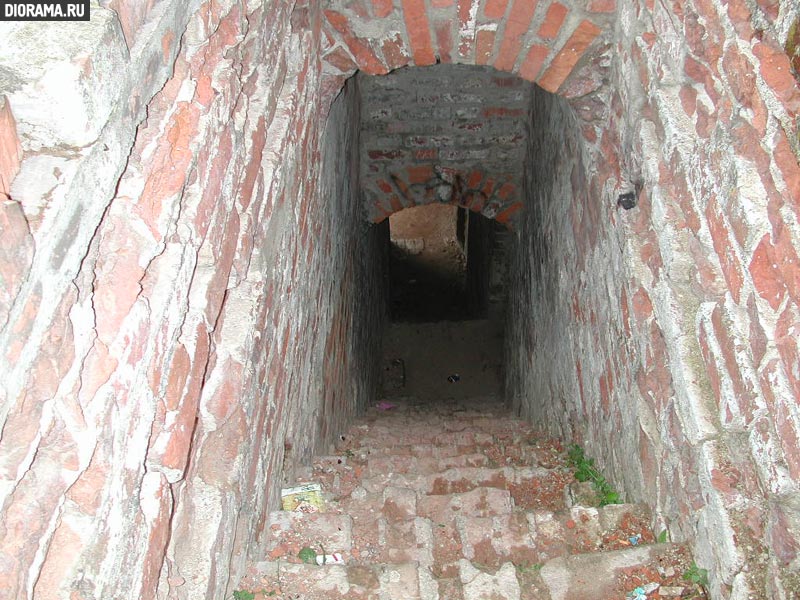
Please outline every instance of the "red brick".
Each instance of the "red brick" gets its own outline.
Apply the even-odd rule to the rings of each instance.
[[[579,25],[543,75],[537,82],[545,90],[555,93],[567,78],[578,61],[589,46],[600,33],[600,28],[590,21],[584,20]]]
[[[346,73],[347,72],[356,70],[358,66],[352,59],[351,55],[341,47],[338,46],[324,56],[324,60],[331,64],[341,71]]]
[[[792,385],[795,398],[800,398],[800,349],[798,345],[800,341],[800,317],[796,306],[790,304],[784,310],[778,320],[775,331],[775,342],[784,365],[787,377]]]
[[[499,52],[494,63],[495,68],[506,71],[512,70],[520,53],[522,38],[530,26],[538,0],[514,0],[510,13],[507,19]]]
[[[649,295],[643,287],[639,287],[632,297],[632,302],[631,302],[634,314],[640,323],[653,315],[653,306],[651,301]]]
[[[588,10],[591,12],[600,13],[610,13],[616,11],[616,0],[591,0],[588,6]]]
[[[621,318],[624,331],[626,338],[630,336],[631,332],[630,323],[630,317],[629,313],[630,309],[627,296],[627,292],[625,287],[623,287],[621,293],[620,300]]]
[[[546,58],[549,52],[549,48],[541,45],[532,45],[527,55],[523,61],[518,74],[524,79],[530,81],[534,81],[539,74]]]
[[[770,218],[773,225],[773,237],[777,266],[791,298],[796,302],[800,302],[800,259],[794,245],[791,231],[779,214],[771,214]]]
[[[435,27],[437,47],[439,51],[438,55],[442,63],[451,63],[452,43],[452,39],[451,35],[452,29],[452,22],[439,22]]]
[[[537,33],[540,38],[551,40],[556,37],[566,17],[568,10],[565,6],[555,1],[548,9],[543,22]]]
[[[767,110],[756,86],[756,76],[753,66],[747,58],[738,51],[736,45],[731,45],[726,48],[722,65],[734,96],[742,106],[753,111],[754,115],[749,121],[754,126],[762,137],[766,131]]]
[[[410,61],[409,54],[404,42],[398,33],[392,38],[388,38],[383,41],[382,48],[384,59],[388,68],[393,70],[407,65]]]
[[[773,158],[780,171],[789,193],[789,199],[796,213],[800,215],[800,165],[790,145],[785,132],[782,128],[779,128],[773,138]]]
[[[771,243],[769,234],[765,234],[761,241],[755,250],[749,266],[749,270],[756,288],[760,296],[766,300],[775,311],[779,307],[786,292],[786,288],[777,267],[774,248]]]
[[[505,209],[498,214],[494,219],[499,222],[504,224],[508,223],[515,214],[525,206],[520,202],[516,202]]]
[[[774,22],[778,18],[779,12],[780,4],[779,0],[756,0],[757,4],[770,20]]]
[[[432,165],[423,165],[419,166],[407,167],[408,179],[410,183],[425,183],[434,177],[434,171]]]
[[[502,18],[505,14],[508,2],[508,0],[487,0],[484,10],[484,14],[488,19],[497,20]]]
[[[396,212],[404,209],[405,208],[400,199],[396,194],[392,194],[389,198],[390,203],[392,210]]]
[[[470,24],[471,10],[474,0],[458,0],[459,39],[459,54],[463,59],[469,56],[473,48],[475,36],[474,31],[470,30],[475,26]]]
[[[500,117],[519,117],[525,115],[525,110],[520,108],[518,109],[512,109],[505,107],[487,107],[482,110],[482,116],[488,119]]]
[[[393,0],[371,0],[373,8],[373,13],[375,17],[382,18],[388,16],[392,12],[393,8]]]
[[[680,90],[679,95],[684,112],[691,117],[695,114],[697,106],[697,90],[691,86],[682,86]]]
[[[371,2],[371,0],[350,0],[348,6],[360,19],[364,20],[370,18],[370,12],[367,6],[367,2]],[[308,12],[308,7],[303,7],[303,12]],[[295,12],[298,10],[299,6],[298,4],[298,8],[295,8]],[[305,26],[308,28],[308,25]]]
[[[467,179],[467,187],[470,189],[477,189],[481,182],[483,178],[483,172],[476,170],[472,170]]]
[[[346,16],[335,11],[329,10],[324,11],[325,16],[331,25],[340,33],[353,56],[358,64],[359,68],[369,74],[385,74],[389,71],[374,52],[368,42],[357,37],[353,33],[348,20]]]
[[[800,91],[792,72],[789,58],[782,49],[774,47],[772,43],[762,42],[757,42],[753,48],[753,52],[760,62],[760,73],[768,85],[773,89],[777,96],[791,112],[800,112]]]
[[[504,200],[507,200],[514,196],[517,190],[515,185],[509,182],[506,182],[501,186],[497,192],[497,196]]]
[[[788,467],[790,476],[796,480],[800,479],[800,436],[798,436],[798,427],[786,405],[795,400],[796,396],[792,399],[790,390],[785,387],[791,385],[786,379],[786,374],[781,360],[773,359],[767,365],[760,374],[761,385],[769,412],[773,419],[778,439],[785,458],[784,464]],[[776,390],[776,382],[779,386]]]
[[[419,149],[414,151],[414,160],[427,161],[434,160],[438,159],[438,155],[439,151],[438,148],[427,148],[423,149]]]
[[[445,8],[449,7],[453,5],[454,0],[429,0],[431,1],[431,5],[435,8]]]
[[[729,289],[734,300],[738,303],[740,298],[740,293],[743,282],[742,268],[730,235],[729,227],[718,206],[716,199],[712,199],[706,209],[706,217],[715,250],[719,258],[721,267]]]
[[[494,43],[495,39],[495,32],[487,30],[481,30],[477,32],[476,65],[485,65],[489,64],[493,54]]]
[[[2,195],[9,197],[11,184],[19,170],[22,151],[20,143],[17,135],[16,124],[10,104],[4,96],[0,96],[0,203],[3,199]]]
[[[738,405],[738,409],[748,426],[752,421],[755,403],[755,392],[752,384],[742,374],[736,352],[741,350],[732,334],[733,326],[729,319],[724,317],[721,307],[717,305],[712,312],[711,319],[713,334],[718,343],[723,361],[722,365],[727,373],[733,389],[735,401]]]
[[[436,60],[433,50],[426,7],[424,0],[402,0],[403,16],[412,52],[413,59],[416,66],[425,66],[434,64]]]

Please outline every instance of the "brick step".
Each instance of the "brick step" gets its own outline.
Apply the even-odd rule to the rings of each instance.
[[[473,510],[477,504],[480,512],[484,510],[476,494],[453,498],[441,495],[437,504],[428,507],[422,501],[421,511],[428,511],[428,517],[417,516],[418,502],[415,493],[403,488],[387,488],[382,495],[383,503],[375,501],[372,509],[348,507],[348,514],[326,513],[311,514],[276,512],[270,515],[270,538],[267,543],[268,557],[297,563],[300,549],[307,546],[318,552],[341,552],[347,560],[388,563],[415,562],[434,569],[437,575],[452,574],[452,568],[461,557],[493,568],[509,561],[519,564],[534,564],[565,555],[597,551],[607,551],[653,543],[655,538],[649,528],[649,510],[643,505],[611,505],[599,508],[575,507],[561,512],[514,510],[476,517]],[[455,503],[444,505],[447,499],[453,499]]]
[[[440,473],[421,475],[409,473],[387,473],[363,479],[361,485],[370,494],[377,493],[388,487],[411,489],[421,495],[445,495],[465,492],[478,488],[496,488],[510,492],[517,507],[533,509],[546,508],[557,510],[564,507],[563,488],[573,476],[567,471],[551,470],[538,467],[503,467],[499,468],[479,467],[460,467],[446,470]]]
[[[436,446],[484,446],[493,444],[496,440],[492,434],[473,430],[459,431],[443,431],[441,427],[428,431],[417,428],[410,428],[406,431],[398,431],[398,428],[392,428],[385,431],[372,429],[367,433],[353,436],[353,439],[357,439],[360,447],[387,447],[410,446],[430,444]]]
[[[326,553],[339,552],[350,555],[353,547],[352,538],[353,521],[349,515],[326,512],[310,513],[276,511],[269,514],[268,526],[270,532],[266,548],[268,558],[273,559],[281,558],[290,562],[301,562],[297,555],[303,547],[310,547],[320,554],[320,548],[324,549]]]
[[[624,598],[636,587],[648,586],[662,598],[679,597],[692,591],[681,578],[682,571],[691,563],[691,555],[684,546],[668,543],[604,552],[586,553],[554,558],[543,562],[507,561],[489,566],[478,559],[459,558],[447,573],[437,576],[436,572],[415,561],[395,563],[365,563],[354,561],[344,565],[325,565],[321,566],[273,561],[255,563],[240,584],[238,589],[254,592],[257,600],[277,599],[340,600],[351,598],[357,600],[483,600],[489,598],[499,600],[569,600],[589,598],[593,600],[618,600]]]
[[[598,600],[613,600],[625,598],[635,587],[657,584],[658,598],[679,597],[686,584],[681,579],[681,574],[691,561],[689,551],[679,544],[664,543],[606,552],[585,553],[555,558],[544,563],[538,574],[540,581],[550,600],[571,600],[579,598],[590,598]]]
[[[308,600],[384,600],[388,599],[433,600],[438,598],[435,581],[415,563],[362,565],[358,564],[317,566],[300,563],[296,564],[279,561],[264,561],[253,564],[239,585],[239,589],[254,592],[258,600],[276,599],[281,600],[297,599]]]
[[[442,415],[425,413],[391,413],[371,421],[363,421],[351,427],[351,433],[365,432],[370,429],[374,431],[388,431],[398,426],[407,427],[413,427],[425,432],[440,431],[462,431],[468,429],[473,429],[490,433],[508,433],[529,434],[536,431],[530,424],[508,415],[488,414],[455,415],[451,414]]]
[[[492,444],[462,445],[444,445],[428,443],[407,445],[383,445],[363,446],[353,443],[337,449],[339,457],[352,457],[351,462],[363,462],[373,459],[385,458],[398,460],[394,472],[403,472],[405,468],[412,469],[414,465],[404,466],[410,457],[421,459],[442,459],[481,454],[488,459],[488,465],[501,466],[537,466],[552,468],[565,466],[565,455],[560,449],[545,441],[531,443],[529,439],[523,440],[514,440],[496,439]],[[454,466],[483,466],[478,464],[472,465],[451,464]]]
[[[389,485],[371,492],[362,487],[357,488],[350,496],[336,501],[336,510],[353,516],[362,515],[384,515],[391,520],[403,520],[421,516],[448,523],[455,515],[462,515],[479,517],[511,513],[514,509],[514,501],[510,491],[492,487],[479,487],[460,493],[436,495],[421,494],[411,488]]]

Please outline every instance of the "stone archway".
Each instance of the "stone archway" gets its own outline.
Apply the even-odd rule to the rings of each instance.
[[[616,0],[584,0],[572,3],[570,9],[560,3],[531,2],[526,0],[490,0],[482,6],[472,0],[435,0],[428,5],[421,0],[405,0],[398,5],[389,0],[355,1],[335,0],[328,3],[323,26],[329,46],[322,56],[332,71],[347,77],[358,68],[368,74],[383,74],[404,66],[427,66],[439,63],[456,63],[492,66],[499,70],[513,73],[551,92],[561,92],[568,97],[591,91],[576,83],[583,77],[578,62],[587,63],[605,42],[603,31],[610,31]]]
[[[597,146],[609,102],[607,53],[617,4],[612,0],[583,0],[568,7],[560,3],[492,0],[482,5],[471,0],[437,0],[429,4],[414,0],[395,3],[385,0],[331,1],[323,10],[323,88],[330,98],[336,95],[346,79],[358,71],[368,75],[386,75],[404,67],[432,67],[436,65],[469,65],[497,73],[485,83],[514,88],[527,81],[569,100],[578,118],[578,125],[588,145]],[[366,174],[373,179],[366,187],[364,210],[370,222],[379,222],[395,212],[416,204],[439,201],[456,204],[512,227],[524,205],[520,178],[507,172],[523,166],[514,164],[493,174],[468,159],[457,166],[442,157],[435,143],[422,143],[413,156],[403,157],[404,149],[364,151],[362,162],[382,160],[381,177]],[[619,165],[604,147],[606,172],[620,180]],[[527,105],[519,116],[530,119]],[[383,117],[397,119],[389,109]],[[514,103],[506,98],[504,111]],[[440,97],[449,91],[442,88]]]

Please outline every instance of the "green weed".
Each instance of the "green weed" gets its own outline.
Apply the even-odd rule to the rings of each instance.
[[[576,444],[569,446],[568,455],[568,461],[571,467],[575,469],[575,476],[577,480],[583,482],[588,481],[592,482],[594,489],[598,492],[600,499],[600,506],[619,503],[620,495],[602,475],[597,469],[594,464],[594,459],[586,457],[585,453],[582,447]]]
[[[256,594],[252,592],[237,590],[233,592],[233,600],[254,600]]]
[[[298,556],[304,563],[309,564],[316,564],[317,552],[309,547],[304,547],[299,551]]]
[[[521,575],[528,574],[536,574],[542,569],[543,565],[540,563],[535,563],[533,564],[515,564],[516,569]]]
[[[709,585],[707,569],[699,568],[696,563],[693,562],[691,566],[684,572],[683,579],[692,583],[699,585],[704,588],[705,588]]]

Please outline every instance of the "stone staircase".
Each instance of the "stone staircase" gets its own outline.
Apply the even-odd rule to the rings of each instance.
[[[391,410],[369,409],[366,416],[341,437],[333,455],[318,457],[304,473],[297,474],[298,483],[320,482],[327,500],[325,512],[309,513],[278,511],[270,515],[266,560],[252,565],[237,592],[241,598],[300,600],[598,600],[641,598],[698,597],[680,578],[692,560],[686,548],[675,544],[655,542],[647,506],[622,504],[599,507],[579,504],[593,498],[590,490],[575,481],[560,444],[537,434],[529,425],[509,416],[503,406],[491,397],[424,405],[415,404],[413,399],[394,401]],[[306,547],[321,555],[341,554],[343,564],[306,564],[297,555]]]

